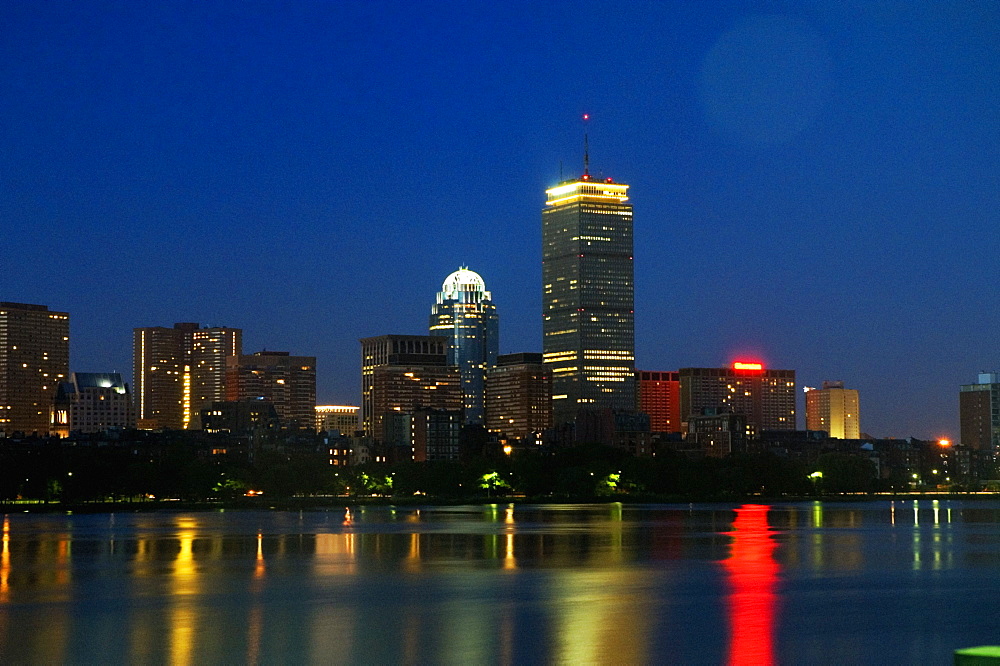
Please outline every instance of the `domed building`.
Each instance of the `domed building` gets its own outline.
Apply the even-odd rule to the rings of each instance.
[[[499,348],[499,328],[496,308],[481,276],[465,267],[461,267],[446,278],[432,308],[429,329],[431,335],[446,336],[449,340],[448,363],[459,367],[464,397],[464,419],[466,424],[482,424],[485,416],[485,379],[487,369],[496,365]]]

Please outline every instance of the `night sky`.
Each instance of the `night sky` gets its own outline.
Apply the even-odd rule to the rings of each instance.
[[[228,2],[4,2],[0,9],[0,300],[40,303],[72,315],[71,371],[131,371],[131,328],[187,321],[244,328],[246,354],[265,348],[318,357],[318,401],[360,404],[359,337],[389,333],[426,334],[429,309],[446,275],[463,264],[482,274],[500,310],[502,353],[541,350],[540,215],[546,187],[582,171],[582,113],[589,113],[591,171],[629,183],[635,209],[637,366],[653,370],[724,365],[743,355],[797,371],[800,387],[838,379],[861,392],[862,430],[877,436],[957,437],[957,386],[1000,366],[997,349],[1000,191],[1000,5],[993,2],[823,0],[620,3]]]

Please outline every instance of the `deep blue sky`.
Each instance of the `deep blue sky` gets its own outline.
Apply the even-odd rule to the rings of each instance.
[[[798,372],[800,386],[838,378],[861,391],[862,429],[877,436],[957,436],[957,390],[980,370],[998,368],[1000,168],[1000,6],[992,2],[824,0],[615,3],[231,2],[6,2],[0,4],[0,300],[42,303],[71,313],[73,371],[131,371],[131,328],[189,321],[244,328],[247,353],[265,348],[318,356],[320,402],[359,403],[359,337],[389,333],[425,333],[430,306],[445,276],[463,263],[483,275],[501,313],[501,353],[540,349],[540,216],[545,188],[581,169],[581,113],[590,112],[591,169],[630,184],[635,208],[637,363],[644,370],[723,365],[744,353]]]

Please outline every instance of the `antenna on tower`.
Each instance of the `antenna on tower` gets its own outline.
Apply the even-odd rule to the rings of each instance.
[[[589,121],[589,114],[583,114],[584,128],[584,176],[589,176],[589,147],[588,134],[586,130],[587,121]]]

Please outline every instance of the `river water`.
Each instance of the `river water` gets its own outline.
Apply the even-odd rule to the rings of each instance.
[[[950,663],[955,648],[1000,643],[1000,502],[920,501],[754,505],[495,505],[446,507],[359,507],[303,512],[259,511],[122,513],[91,515],[12,513],[4,515],[0,575],[0,663],[244,663],[459,664],[602,663],[751,664]]]

